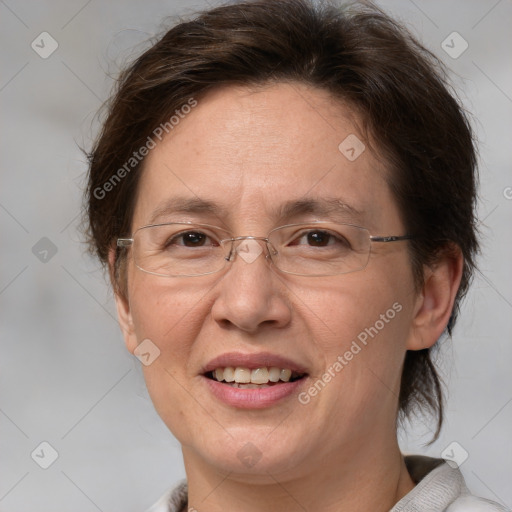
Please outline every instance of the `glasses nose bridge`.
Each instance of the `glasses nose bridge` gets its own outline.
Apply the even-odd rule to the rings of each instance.
[[[265,258],[267,259],[277,252],[268,237],[246,236],[238,236],[223,240],[222,242],[230,245],[228,256],[225,257],[226,261],[234,261],[235,254],[238,254],[247,263],[251,263],[256,260],[259,255],[266,251]],[[247,243],[243,243],[245,240]]]

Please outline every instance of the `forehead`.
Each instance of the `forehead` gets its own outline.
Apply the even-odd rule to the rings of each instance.
[[[218,205],[218,209],[229,223],[229,215],[255,222],[262,219],[271,222],[283,205],[306,199],[333,199],[364,215],[369,224],[386,210],[388,215],[395,214],[393,200],[385,180],[387,170],[378,156],[365,148],[357,158],[351,158],[363,149],[364,140],[358,128],[360,119],[352,109],[333,98],[328,92],[295,83],[280,83],[254,88],[236,86],[222,87],[197,100],[197,106],[181,118],[171,131],[146,157],[139,187],[134,223],[139,226],[148,222],[157,210],[169,205],[174,197],[193,199]]]

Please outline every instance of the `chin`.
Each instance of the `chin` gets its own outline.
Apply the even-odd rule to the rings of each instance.
[[[251,477],[251,482],[254,483],[254,477],[261,476],[261,483],[269,482],[276,483],[270,476],[294,471],[306,457],[304,450],[306,443],[300,441],[301,436],[298,432],[294,435],[289,430],[288,425],[279,436],[274,429],[280,422],[276,422],[272,427],[258,428],[244,428],[228,429],[220,436],[201,436],[201,440],[194,448],[194,452],[209,465],[227,474],[236,475],[243,481],[245,475]]]

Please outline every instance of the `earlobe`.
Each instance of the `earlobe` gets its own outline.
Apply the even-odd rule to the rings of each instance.
[[[116,293],[115,298],[119,323],[128,351],[133,354],[134,351],[138,344],[136,338],[134,326],[128,299]]]
[[[421,291],[418,295],[415,306],[414,315],[407,343],[407,350],[419,350],[429,348],[434,345],[442,334],[448,324],[453,308],[456,295],[461,281],[463,265],[463,257],[459,248],[455,246],[449,246],[432,267],[425,266],[424,283]]]
[[[124,338],[125,344],[129,352],[133,354],[134,351],[138,344],[137,341],[128,297],[123,295],[121,291],[118,290],[115,282],[115,272],[113,271],[115,263],[115,249],[111,248],[109,252],[109,272],[111,277],[112,285],[115,291],[115,298],[119,324]]]

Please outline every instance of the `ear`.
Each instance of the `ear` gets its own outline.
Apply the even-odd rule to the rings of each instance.
[[[433,266],[425,266],[424,275],[424,284],[421,291],[418,295],[415,306],[413,320],[406,346],[407,350],[419,350],[429,348],[435,344],[445,329],[447,325],[452,312],[455,299],[461,280],[463,267],[463,257],[459,247],[455,245],[451,245],[441,254]]]
[[[115,279],[116,279],[114,270],[115,264],[116,252],[114,248],[109,249],[109,271],[112,283],[115,293],[115,298],[119,324],[123,335],[126,346],[129,352],[133,354],[134,351],[138,344],[136,336],[127,293],[123,293],[116,284]]]

